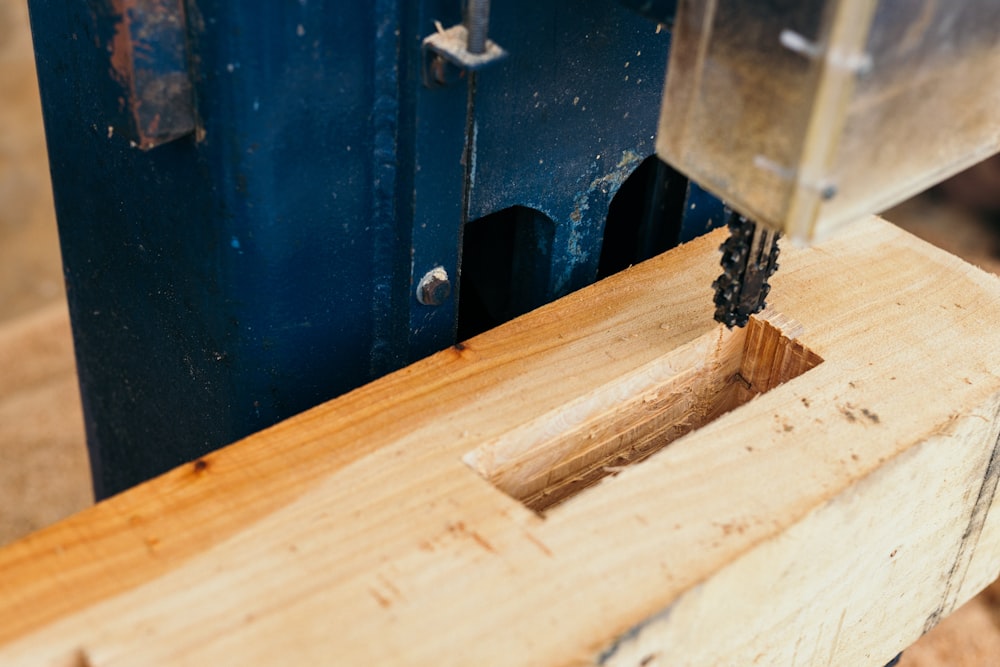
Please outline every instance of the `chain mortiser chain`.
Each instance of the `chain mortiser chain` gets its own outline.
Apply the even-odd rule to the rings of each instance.
[[[770,288],[768,280],[778,268],[777,259],[779,252],[778,241],[780,233],[734,212],[728,222],[730,235],[721,246],[723,274],[714,281],[715,319],[730,328],[745,326],[752,315],[764,309]]]

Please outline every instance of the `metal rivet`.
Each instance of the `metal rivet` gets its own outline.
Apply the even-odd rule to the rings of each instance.
[[[437,306],[441,305],[449,298],[451,291],[451,286],[448,274],[443,267],[439,266],[430,270],[422,277],[417,286],[416,297],[419,303],[430,306]]]

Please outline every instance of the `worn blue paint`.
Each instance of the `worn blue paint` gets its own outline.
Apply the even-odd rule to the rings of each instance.
[[[98,497],[112,493],[280,420],[454,342],[455,298],[438,307],[419,305],[413,291],[422,274],[442,265],[460,290],[462,234],[466,222],[514,205],[531,207],[556,223],[540,252],[550,265],[543,301],[593,281],[608,203],[636,164],[652,152],[669,35],[616,3],[520,0],[494,4],[491,36],[510,52],[510,58],[447,86],[431,89],[420,86],[420,43],[439,19],[446,27],[461,20],[457,0],[293,1],[243,4],[225,0],[188,0],[189,66],[201,131],[143,153],[107,129],[120,110],[121,87],[110,69],[107,46],[116,29],[105,0],[29,0],[89,443]]]
[[[615,3],[561,1],[545,2],[494,3],[491,35],[511,53],[503,62],[479,74],[477,172],[470,217],[474,218],[515,205],[525,205],[543,213],[556,222],[549,300],[593,282],[596,273],[607,208],[617,189],[643,158],[653,154],[670,38],[668,31]]]

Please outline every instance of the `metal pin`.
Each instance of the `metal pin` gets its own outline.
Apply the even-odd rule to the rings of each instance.
[[[467,52],[474,54],[485,54],[488,34],[489,24],[490,0],[469,0],[467,7],[466,25],[467,31]]]

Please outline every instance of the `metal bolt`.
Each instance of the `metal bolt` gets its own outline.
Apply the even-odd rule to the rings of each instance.
[[[489,24],[490,0],[468,0],[466,25],[467,31],[467,51],[472,54],[485,54]]]
[[[422,277],[417,286],[416,297],[419,303],[429,306],[437,306],[441,305],[449,298],[451,291],[451,286],[448,274],[443,267],[439,266],[430,270]]]

